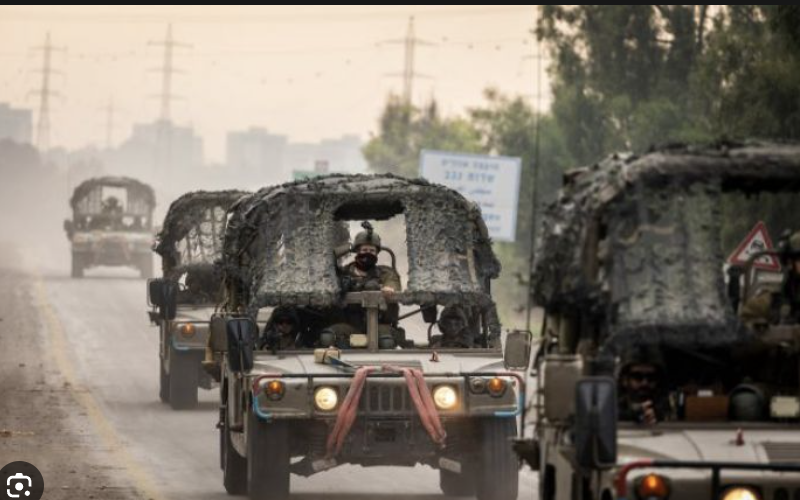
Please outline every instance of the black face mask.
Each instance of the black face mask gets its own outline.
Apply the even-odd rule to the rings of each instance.
[[[358,253],[355,258],[355,263],[357,268],[363,271],[368,271],[375,267],[377,260],[377,256],[373,254],[369,253]]]

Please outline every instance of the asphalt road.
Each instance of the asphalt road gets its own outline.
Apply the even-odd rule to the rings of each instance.
[[[230,498],[223,489],[218,453],[216,391],[201,391],[199,409],[177,413],[158,401],[158,331],[148,323],[145,300],[145,281],[125,269],[101,269],[89,272],[87,278],[78,280],[69,278],[67,271],[29,264],[26,274],[31,282],[30,300],[40,317],[45,343],[65,380],[64,387],[73,393],[89,423],[89,430],[112,464],[111,473],[123,475],[117,481],[131,486],[142,498],[203,500]],[[291,489],[296,499],[439,499],[438,472],[425,466],[406,468],[343,466],[308,478],[292,477]],[[535,499],[536,477],[527,467],[520,476],[520,499]],[[83,460],[78,453],[73,460]]]

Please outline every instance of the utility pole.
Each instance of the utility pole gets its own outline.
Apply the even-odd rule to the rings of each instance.
[[[530,208],[531,228],[529,253],[526,313],[526,330],[531,331],[531,317],[533,306],[533,294],[532,284],[535,261],[535,252],[538,223],[539,173],[541,169],[540,156],[540,136],[542,89],[542,70],[541,66],[542,54],[538,37],[534,33],[533,54],[525,59],[534,59],[534,78],[536,89],[533,97],[534,103],[533,109],[534,117],[534,157],[531,167],[531,204]]]
[[[172,138],[173,132],[171,106],[173,100],[180,99],[172,92],[173,75],[182,72],[174,67],[174,52],[176,48],[192,48],[189,44],[178,42],[173,38],[172,25],[168,24],[165,39],[158,41],[150,41],[147,45],[163,47],[163,57],[162,66],[153,70],[153,71],[161,74],[161,92],[153,97],[160,98],[160,110],[157,125],[157,132],[155,154],[155,167],[157,171],[163,171],[172,164]]]
[[[113,145],[113,140],[114,118],[115,111],[113,97],[110,97],[107,105],[105,109],[106,123],[105,122],[106,138],[106,142],[105,146],[106,150],[110,150]]]
[[[66,49],[54,47],[51,42],[50,32],[47,32],[44,45],[38,47],[34,47],[34,50],[42,52],[42,68],[36,72],[41,73],[41,82],[40,87],[29,94],[37,96],[39,100],[37,129],[35,143],[40,152],[47,152],[50,148],[51,129],[50,114],[50,98],[61,95],[51,89],[51,78],[53,74],[59,73],[52,68],[52,53],[59,51],[63,51]]]
[[[389,76],[401,76],[403,80],[403,91],[402,95],[403,101],[406,105],[411,105],[413,100],[413,95],[414,79],[418,77],[425,77],[427,76],[415,72],[415,55],[417,46],[433,46],[435,44],[416,37],[413,15],[409,20],[407,31],[405,38],[396,40],[389,40],[382,43],[389,44],[404,45],[404,68],[402,74],[392,74]]]
[[[179,97],[172,93],[172,89],[173,75],[182,72],[174,67],[174,50],[177,48],[191,48],[191,45],[175,41],[172,32],[172,25],[168,24],[166,35],[164,40],[156,41],[150,41],[147,45],[154,46],[160,46],[164,48],[162,66],[153,70],[161,74],[161,92],[155,96],[160,99],[160,106],[159,121],[166,122],[171,122],[171,102]]]

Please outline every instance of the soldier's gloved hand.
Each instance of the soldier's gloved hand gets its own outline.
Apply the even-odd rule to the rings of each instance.
[[[657,423],[657,418],[654,407],[652,401],[648,400],[642,403],[642,411],[640,419],[643,424],[649,425],[653,425]]]

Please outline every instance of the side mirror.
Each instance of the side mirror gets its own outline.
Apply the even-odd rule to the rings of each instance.
[[[527,369],[530,362],[532,341],[532,335],[530,331],[515,330],[508,333],[505,340],[504,357],[505,366],[509,369],[516,370],[523,370]]]
[[[438,318],[438,313],[437,306],[434,304],[427,306],[423,306],[421,310],[423,319],[425,323],[430,324],[436,323]]]
[[[71,239],[74,231],[74,225],[72,220],[66,219],[65,218],[63,225],[63,227],[69,239]]]
[[[147,282],[148,287],[147,290],[147,296],[148,304],[157,307],[161,307],[163,302],[164,286],[164,282],[163,278],[156,278],[154,279],[148,279]]]
[[[178,285],[174,282],[160,278],[148,280],[148,299],[149,303],[159,308],[160,312],[161,318],[165,320],[172,320],[176,317]]]
[[[247,372],[251,370],[253,366],[253,355],[254,347],[258,334],[258,329],[256,323],[249,318],[231,318],[226,321],[226,329],[228,344],[228,361],[230,368],[233,372]]]
[[[616,384],[614,379],[610,377],[588,377],[579,381],[576,386],[575,422],[574,433],[576,460],[581,467],[591,470],[606,469],[616,465],[617,457],[617,407]]]

